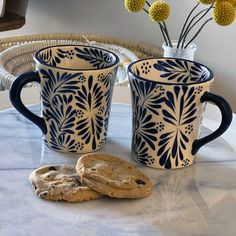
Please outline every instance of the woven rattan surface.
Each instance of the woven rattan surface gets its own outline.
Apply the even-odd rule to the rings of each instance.
[[[33,58],[34,52],[41,48],[46,46],[65,43],[68,44],[73,44],[86,43],[101,47],[107,48],[116,52],[120,55],[120,64],[119,77],[125,77],[126,69],[129,63],[138,59],[152,57],[158,57],[162,56],[162,51],[159,47],[155,47],[138,42],[111,37],[89,34],[39,34],[37,35],[27,35],[0,39],[0,85],[1,89],[9,89],[12,83],[18,74],[31,70],[34,68]],[[127,86],[128,82],[127,78],[122,78],[122,81],[117,81],[116,86]],[[28,86],[34,86],[32,84]]]

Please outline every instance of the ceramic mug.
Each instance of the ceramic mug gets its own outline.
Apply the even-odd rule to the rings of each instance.
[[[209,92],[213,82],[214,78],[212,71],[205,66],[199,63],[182,59],[170,58],[143,59],[130,64],[128,70],[128,74],[130,83],[132,100],[133,118],[132,157],[140,163],[151,167],[165,169],[173,169],[180,168],[191,165],[194,161],[196,153],[202,146],[218,137],[227,130],[232,120],[232,111],[226,100],[219,96]],[[220,109],[222,116],[222,120],[219,128],[211,134],[205,137],[199,139],[199,130],[205,105],[208,101],[216,104]]]
[[[91,46],[77,45],[60,45],[44,48],[35,53],[34,59],[36,63],[36,71],[32,72],[28,72],[17,77],[13,83],[10,90],[10,99],[14,107],[27,118],[37,125],[42,131],[44,141],[48,147],[57,151],[68,152],[85,153],[95,151],[104,146],[107,135],[108,125],[112,96],[119,59],[117,55],[107,50]],[[26,108],[21,101],[20,94],[23,87],[29,82],[35,82],[40,84],[42,105],[42,117],[38,117]]]

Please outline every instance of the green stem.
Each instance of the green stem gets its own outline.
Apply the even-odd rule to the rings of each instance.
[[[203,24],[196,33],[191,39],[188,43],[184,48],[185,49],[189,46],[192,41],[197,37],[205,25],[213,19],[212,17],[210,18],[203,23]]]
[[[183,33],[187,24],[187,23],[189,20],[194,11],[199,5],[201,3],[198,2],[193,8],[190,12],[186,19],[182,28],[181,31],[178,41],[177,46],[178,49],[183,35]]]
[[[191,30],[202,18],[206,16],[206,14],[210,11],[214,4],[213,3],[210,7],[203,10],[196,14],[189,23],[184,32],[182,36],[182,40],[181,38],[182,41],[181,48],[184,48],[184,43],[185,45],[186,38]],[[194,22],[194,21],[198,16],[202,14],[203,13],[204,13],[201,17]],[[194,23],[194,24],[191,23],[195,22]]]

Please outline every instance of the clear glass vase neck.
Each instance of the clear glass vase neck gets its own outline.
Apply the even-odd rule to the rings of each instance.
[[[191,43],[186,47],[188,48],[177,48],[177,44],[178,42],[177,40],[173,40],[172,43],[172,47],[167,45],[165,44],[167,43],[163,43],[162,47],[164,51],[164,57],[177,58],[185,59],[194,61],[194,55],[197,48],[196,44],[192,43]],[[186,46],[188,43],[189,42],[185,42],[184,46]]]

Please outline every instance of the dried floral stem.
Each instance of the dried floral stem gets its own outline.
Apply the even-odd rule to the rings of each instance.
[[[196,33],[190,40],[184,48],[185,49],[189,46],[192,41],[197,37],[205,25],[213,19],[212,17],[210,18],[203,23],[203,24]]]
[[[166,36],[165,31],[161,23],[158,23],[163,36],[165,42],[168,47],[168,40]]]
[[[165,31],[168,42],[170,47],[174,47],[173,46],[171,42],[167,28],[167,27],[164,21],[162,22],[163,23],[163,27]],[[160,24],[161,24],[161,23],[160,23]]]
[[[143,10],[148,14],[149,14],[148,9],[147,11],[144,7]]]
[[[151,4],[147,1],[146,2],[146,3],[150,8]]]
[[[185,30],[182,36],[181,41],[182,41],[181,48],[184,48],[184,43],[185,45],[186,38],[191,30],[201,19],[205,17],[208,12],[212,9],[213,5],[213,3],[210,7],[203,10],[197,13],[191,20]],[[201,14],[203,15],[201,17],[194,22],[195,19],[200,15],[201,15]],[[205,13],[203,14],[201,13]]]
[[[164,26],[160,23],[158,23],[163,37],[165,42],[167,46],[169,45],[171,45],[171,41],[170,40],[168,35],[167,37],[168,32],[166,32],[166,30]],[[144,7],[143,9],[145,13],[146,12],[149,16],[149,14],[148,9],[147,11]],[[170,44],[169,43],[170,41]]]
[[[185,28],[187,24],[187,23],[189,20],[191,16],[195,10],[200,4],[200,2],[198,2],[193,8],[190,12],[186,19],[182,28],[181,31],[178,41],[177,46],[178,49],[179,47],[179,46],[181,42]]]

